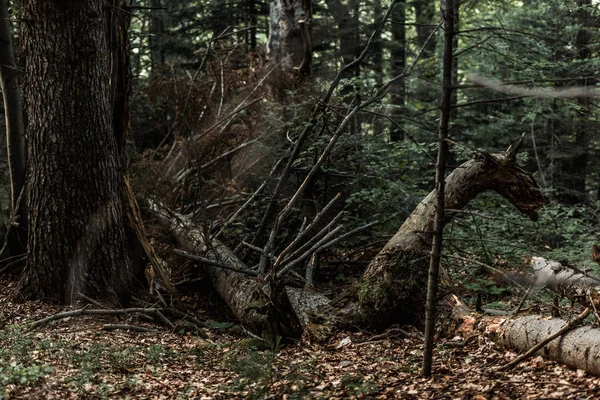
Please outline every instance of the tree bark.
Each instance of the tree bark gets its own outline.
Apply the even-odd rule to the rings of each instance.
[[[150,0],[150,6],[155,8],[151,13],[149,28],[149,34],[150,32],[149,40],[151,55],[151,71],[152,75],[159,74],[163,69],[165,61],[165,55],[163,43],[164,37],[164,22],[162,17],[161,0]]]
[[[204,258],[212,262],[222,264],[234,269],[234,271],[205,263],[206,268],[214,289],[224,301],[243,326],[253,332],[272,337],[298,338],[308,322],[307,311],[328,303],[325,297],[315,292],[304,289],[286,287],[281,281],[264,288],[260,279],[236,271],[251,271],[235,254],[222,243],[215,239],[206,241],[202,230],[194,225],[186,216],[167,210],[151,202],[150,207],[154,215],[159,218],[160,222],[168,227],[175,236],[179,245],[192,254],[202,254]]]
[[[23,19],[22,42],[25,65],[24,93],[29,122],[27,140],[29,155],[28,165],[30,238],[27,253],[28,259],[21,285],[26,297],[51,299],[62,302],[72,302],[78,292],[115,303],[126,300],[132,281],[132,264],[128,250],[130,238],[125,234],[122,167],[113,125],[113,93],[111,87],[110,34],[110,2],[90,0],[72,2],[62,0],[30,1],[23,2]]]
[[[436,184],[434,233],[428,272],[426,310],[425,331],[425,342],[424,357],[422,369],[422,376],[427,377],[431,376],[433,347],[433,340],[437,307],[437,295],[439,284],[439,276],[442,252],[443,234],[445,223],[445,181],[446,167],[449,151],[447,139],[449,135],[452,89],[452,81],[454,61],[453,57],[455,10],[454,0],[441,1],[444,6],[443,10],[444,28],[444,50],[442,86],[442,99],[438,137],[438,151],[436,165]]]
[[[537,289],[545,287],[573,301],[578,301],[585,305],[589,304],[589,300],[588,295],[592,289],[599,293],[600,289],[600,277],[590,274],[588,270],[583,271],[579,270],[575,267],[562,264],[556,261],[548,260],[541,257],[532,257],[531,262],[534,274],[529,283],[533,288]]]
[[[391,55],[391,68],[392,76],[397,76],[403,73],[406,66],[406,0],[400,0],[395,6],[392,16],[393,21],[392,30]],[[393,108],[392,117],[401,116],[404,112],[406,89],[405,80],[401,79],[390,88],[390,103]],[[404,131],[394,124],[390,125],[390,141],[397,142],[404,140]]]
[[[272,61],[276,63],[281,62],[284,70],[297,73],[301,77],[310,76],[312,60],[312,42],[310,33],[311,13],[310,0],[272,0],[270,8],[270,24],[269,37],[267,45],[268,53]]]
[[[520,317],[506,317],[484,316],[473,312],[454,296],[449,296],[444,299],[445,305],[452,309],[454,328],[448,333],[454,336],[458,335],[466,338],[475,335],[488,335],[496,343],[508,349],[524,353],[565,327],[569,322],[556,318],[551,319],[538,315],[531,315]],[[562,363],[572,368],[581,369],[600,377],[600,359],[596,356],[600,351],[600,329],[589,326],[583,326],[571,330],[550,342],[535,353],[547,359]]]
[[[375,327],[382,327],[394,322],[402,322],[422,326],[423,322],[428,259],[432,243],[434,223],[436,190],[433,190],[417,207],[394,236],[368,266],[362,278],[356,285],[362,317],[366,319],[368,324]],[[447,212],[445,216],[446,223],[471,200],[478,194],[487,190],[494,190],[507,199],[523,213],[534,220],[538,218],[536,211],[547,202],[530,174],[519,167],[515,162],[513,150],[505,153],[495,154],[485,154],[480,158],[465,162],[451,173],[446,179],[446,191],[445,200]]]
[[[24,253],[27,242],[27,211],[26,188],[26,149],[22,102],[18,79],[18,70],[16,66],[8,9],[8,0],[0,0],[0,83],[2,90],[6,125],[8,165],[10,173],[11,195],[11,222],[6,233],[5,247],[0,243],[0,257],[20,254]]]

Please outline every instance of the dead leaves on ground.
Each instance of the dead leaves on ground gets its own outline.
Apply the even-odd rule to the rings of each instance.
[[[499,348],[485,337],[457,338],[440,342],[435,355],[434,376],[431,380],[419,377],[423,345],[416,335],[407,336],[388,335],[379,340],[368,341],[372,335],[364,333],[342,333],[326,347],[305,342],[280,348],[276,344],[228,335],[216,330],[208,331],[209,339],[202,339],[190,334],[154,333],[135,333],[124,331],[101,331],[106,319],[98,317],[81,317],[59,322],[34,332],[14,331],[15,324],[19,325],[59,311],[56,307],[34,302],[15,304],[5,298],[8,283],[2,282],[0,313],[0,331],[6,340],[0,344],[0,357],[3,363],[11,360],[23,364],[48,366],[50,371],[39,379],[23,384],[11,383],[2,388],[6,399],[128,398],[133,399],[233,399],[237,398],[286,399],[322,398],[415,399],[592,399],[600,397],[600,378],[587,376],[584,371],[573,371],[539,357],[524,362],[509,372],[494,372],[492,367],[503,364],[517,355]]]

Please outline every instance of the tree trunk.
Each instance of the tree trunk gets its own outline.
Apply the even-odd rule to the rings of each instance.
[[[600,329],[589,326],[583,326],[572,330],[553,340],[535,353],[545,358],[559,362],[572,368],[584,370],[593,375],[600,376],[600,360],[597,356],[600,352]],[[568,322],[558,318],[550,319],[537,315],[531,315],[509,320],[501,324],[490,326],[489,332],[497,343],[507,348],[523,352],[528,350],[565,326]]]
[[[439,285],[439,276],[442,253],[443,235],[445,224],[445,213],[446,209],[445,198],[445,180],[446,168],[449,150],[448,142],[451,113],[451,98],[453,93],[452,82],[454,62],[453,51],[455,29],[454,31],[455,14],[456,8],[453,0],[444,0],[442,11],[444,23],[444,52],[442,78],[442,98],[438,136],[438,150],[436,164],[436,179],[435,214],[433,238],[428,273],[427,290],[424,357],[422,369],[422,376],[427,377],[431,376],[434,332],[437,307],[437,296]]]
[[[394,236],[368,266],[361,281],[357,283],[357,293],[363,317],[367,319],[367,324],[378,327],[395,322],[402,322],[422,326],[426,293],[428,261],[432,243],[434,223],[436,190],[433,190],[417,207]],[[514,150],[505,153],[497,154],[486,154],[481,158],[465,162],[450,174],[446,179],[446,207],[448,211],[445,216],[446,223],[471,200],[478,194],[487,190],[494,190],[507,199],[523,213],[535,220],[537,216],[536,211],[547,202],[531,175],[515,164]]]
[[[312,60],[312,43],[310,33],[311,13],[310,0],[272,0],[270,8],[270,26],[268,44],[267,42],[268,53],[272,61],[276,63],[281,62],[284,70],[297,73],[301,78],[310,75]]]
[[[272,337],[298,338],[308,323],[307,311],[329,303],[325,297],[313,291],[285,286],[279,281],[276,286],[263,287],[261,280],[249,275],[221,268],[208,263],[204,263],[214,288],[243,326],[253,332]],[[179,245],[192,254],[201,254],[207,260],[243,271],[251,271],[230,249],[216,239],[207,242],[201,229],[197,227],[185,216],[165,209],[151,202],[150,207],[153,213],[175,236]]]
[[[493,316],[484,316],[473,312],[454,296],[447,296],[444,300],[445,305],[452,310],[452,317],[454,326],[448,334],[465,338],[475,335],[487,335],[496,343],[509,349],[521,352],[526,352],[567,325],[567,321],[556,318],[551,319],[538,315],[531,315],[519,317]],[[535,353],[548,359],[562,363],[570,367],[584,370],[593,375],[600,376],[600,359],[596,356],[600,351],[600,329],[583,326],[573,329],[553,340]]]
[[[63,302],[72,302],[79,292],[116,303],[127,298],[132,279],[132,267],[124,225],[123,179],[117,141],[113,126],[113,93],[111,89],[110,34],[109,14],[112,5],[107,1],[86,0],[82,1],[47,0],[23,2],[22,44],[25,63],[25,103],[29,122],[27,139],[29,156],[28,165],[30,235],[27,254],[28,261],[21,284],[27,297],[52,299]]]
[[[397,76],[403,73],[406,66],[406,0],[400,0],[395,6],[392,16],[393,21],[392,30],[391,55],[391,68],[392,76]],[[393,108],[392,117],[396,117],[401,116],[404,112],[406,89],[405,80],[401,79],[391,87],[390,92],[391,95],[390,102]],[[404,132],[396,124],[392,124],[390,128],[390,141],[396,142],[404,140]]]
[[[27,211],[26,188],[26,149],[22,102],[17,76],[19,72],[16,66],[8,10],[8,0],[0,0],[0,84],[2,89],[6,126],[8,164],[10,173],[11,195],[11,222],[6,233],[5,247],[0,243],[0,257],[20,254],[24,253],[27,242]]]
[[[586,201],[586,179],[589,159],[588,155],[593,129],[590,125],[590,96],[582,96],[577,99],[579,107],[575,128],[569,123],[557,119],[555,123],[561,130],[563,143],[567,143],[567,148],[563,147],[560,152],[565,154],[560,163],[560,175],[556,178],[557,199],[563,204],[578,204]],[[592,56],[590,45],[591,35],[590,30],[593,26],[593,18],[587,7],[592,7],[591,0],[577,0],[579,25],[575,43],[577,52],[577,58],[583,66]],[[595,86],[594,80],[578,80],[578,84],[586,88]],[[569,136],[573,135],[573,129],[575,138],[574,142],[569,143]],[[588,75],[588,71],[584,71],[583,75]],[[589,76],[595,73],[589,70]]]
[[[151,71],[152,75],[159,74],[163,69],[165,61],[165,56],[163,43],[164,37],[164,24],[162,16],[162,10],[158,9],[162,7],[161,0],[150,0],[150,6],[154,8],[151,12],[149,31],[150,35],[149,38],[149,42],[151,54]]]
[[[558,262],[545,259],[541,257],[532,257],[531,264],[533,268],[534,275],[531,280],[530,284],[536,289],[545,287],[573,301],[579,301],[584,304],[589,304],[588,297],[589,289],[593,289],[597,292],[600,291],[600,277],[590,274],[589,270],[581,271],[572,266],[564,265]]]
[[[414,7],[417,33],[416,41],[418,50],[422,49],[421,60],[418,72],[425,80],[417,80],[415,88],[411,90],[411,97],[423,103],[432,103],[436,101],[436,92],[428,81],[436,81],[439,70],[438,57],[436,57],[436,42],[435,37],[427,43],[427,40],[435,28],[439,21],[438,15],[439,5],[437,0],[417,0],[413,3]]]

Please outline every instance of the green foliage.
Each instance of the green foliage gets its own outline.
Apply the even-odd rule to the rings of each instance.
[[[446,244],[446,252],[451,254],[460,249],[458,254],[467,255],[481,261],[471,263],[450,258],[446,260],[458,280],[471,291],[471,296],[482,295],[486,301],[494,301],[502,298],[509,294],[506,286],[498,281],[497,273],[485,265],[501,270],[514,270],[524,272],[530,267],[526,264],[528,257],[538,256],[559,261],[566,260],[579,266],[589,268],[593,271],[598,271],[598,265],[592,261],[590,248],[596,241],[600,232],[598,219],[600,203],[587,204],[576,206],[567,206],[552,202],[539,212],[539,220],[534,222],[518,215],[518,211],[505,200],[496,195],[486,194],[474,200],[467,209],[456,216],[445,232]]]
[[[4,398],[7,385],[30,386],[51,372],[51,368],[47,365],[36,362],[31,356],[31,351],[34,344],[33,340],[24,333],[24,328],[19,325],[9,325],[0,330],[0,342],[2,345],[0,348],[0,399]]]
[[[361,376],[352,375],[346,374],[342,379],[342,383],[347,389],[350,395],[359,397],[364,396],[368,396],[376,392],[377,392],[378,388],[376,383],[370,380],[365,379],[365,377]]]
[[[272,343],[262,340],[247,340],[236,346],[237,350],[231,352],[225,363],[230,370],[237,374],[239,378],[235,380],[227,389],[232,393],[241,395],[249,399],[262,399],[268,396],[274,384],[277,383],[279,390],[284,386],[284,392],[288,394],[290,399],[302,399],[309,398],[309,388],[317,384],[319,378],[314,375],[314,367],[318,362],[317,358],[301,364],[290,364],[288,360],[282,360],[278,357],[281,350],[280,338]]]

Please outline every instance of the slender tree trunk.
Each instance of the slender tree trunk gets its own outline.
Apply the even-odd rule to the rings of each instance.
[[[72,302],[79,292],[114,302],[125,299],[132,280],[131,264],[124,224],[123,180],[117,141],[113,126],[113,94],[111,89],[109,13],[112,4],[107,1],[90,0],[69,2],[61,0],[30,1],[23,2],[22,40],[25,74],[25,103],[29,120],[27,141],[29,153],[28,165],[30,234],[27,253],[28,261],[21,284],[26,297],[54,299],[63,302]]]
[[[416,27],[417,34],[416,41],[418,49],[422,49],[421,60],[418,73],[428,81],[436,81],[439,70],[438,57],[436,55],[436,40],[427,40],[435,28],[439,21],[438,15],[439,5],[437,0],[415,0],[413,4],[415,13]],[[421,80],[417,80],[414,90],[411,90],[411,98],[428,104],[436,101],[436,90],[427,81]]]
[[[0,83],[2,90],[6,127],[8,164],[10,172],[11,196],[11,206],[12,222],[9,226],[6,237],[4,251],[0,251],[0,260],[5,255],[12,255],[21,254],[25,251],[27,240],[26,168],[26,151],[22,101],[17,77],[19,72],[16,66],[8,10],[8,0],[0,0]]]
[[[380,87],[383,83],[383,46],[381,32],[374,38],[372,46],[373,60],[373,65],[372,69],[375,74],[377,87]],[[383,14],[381,0],[376,0],[373,5],[373,24],[371,30],[375,31],[376,27],[381,21]],[[379,136],[384,131],[384,120],[378,116],[373,116],[373,131],[375,136]]]
[[[565,122],[560,114],[558,105],[554,102],[554,126],[560,130],[563,146],[560,150],[561,155],[565,155],[559,160],[560,174],[555,181],[557,192],[557,199],[564,204],[577,204],[586,201],[586,180],[588,169],[588,155],[592,131],[588,125],[589,108],[589,100],[587,96],[582,96],[576,100],[581,107],[576,117],[577,124],[574,129],[571,122]],[[593,19],[586,7],[591,7],[591,0],[577,0],[578,9],[577,14],[579,25],[575,43],[579,62],[583,64],[592,57],[592,51],[590,47],[590,29],[593,25]],[[596,82],[585,80],[579,80],[578,84],[587,87],[594,86]],[[571,141],[569,137],[574,133],[575,140]]]
[[[392,28],[391,59],[391,64],[392,76],[397,76],[403,73],[406,66],[406,31],[405,27],[406,17],[406,0],[401,0],[396,3],[392,16],[393,22]],[[405,80],[403,79],[394,84],[390,90],[391,96],[390,102],[393,108],[392,117],[400,116],[404,110],[406,91]],[[404,140],[404,133],[398,126],[392,124],[390,130],[390,140],[395,142]]]
[[[425,328],[425,344],[422,374],[426,378],[431,375],[436,313],[440,266],[442,251],[443,234],[445,223],[445,176],[448,153],[448,144],[450,115],[451,111],[453,67],[454,25],[456,8],[453,0],[442,0],[442,7],[445,31],[444,38],[444,54],[442,80],[442,99],[439,130],[438,135],[438,152],[436,166],[436,203],[434,233],[430,261],[428,277]]]
[[[153,75],[158,74],[162,71],[165,61],[165,56],[163,43],[164,37],[164,22],[162,16],[162,11],[157,8],[162,7],[161,0],[150,0],[150,6],[156,9],[151,11],[149,34],[150,32],[149,40],[151,55],[151,71]]]

